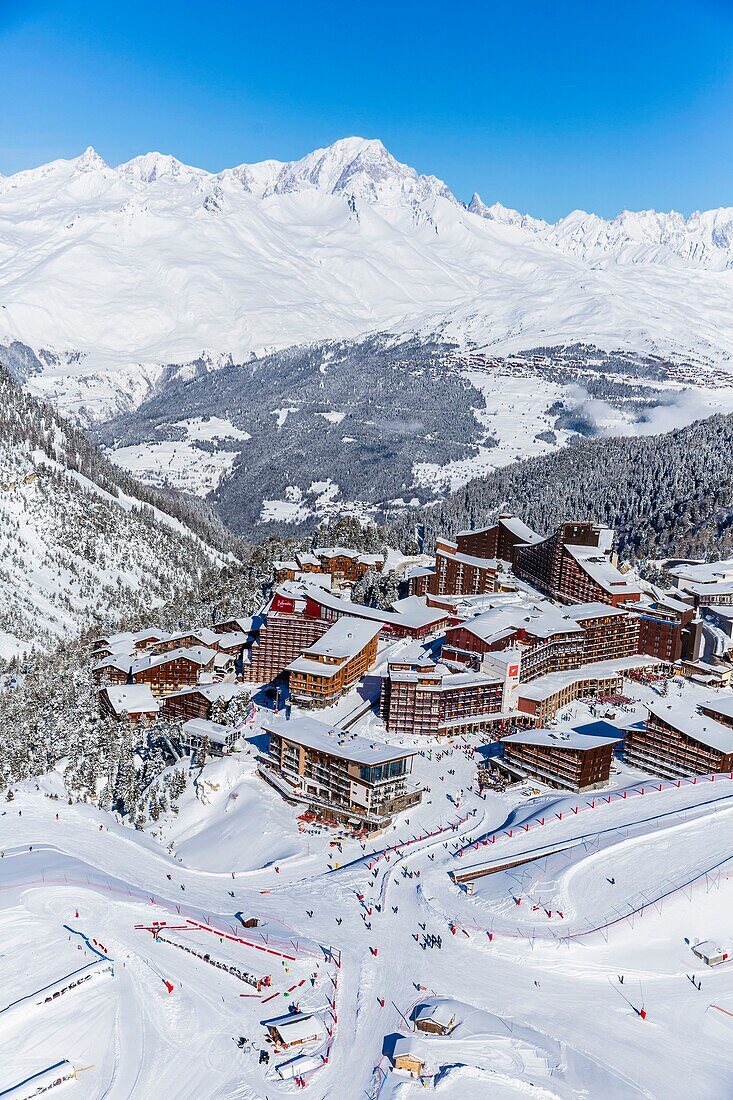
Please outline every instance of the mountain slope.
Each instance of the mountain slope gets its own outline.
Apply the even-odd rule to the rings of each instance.
[[[482,526],[505,507],[519,514],[531,527],[548,533],[563,521],[588,517],[617,529],[619,551],[629,557],[652,558],[678,555],[717,559],[733,552],[733,415],[717,415],[663,435],[641,439],[612,438],[577,442],[550,456],[531,459],[473,481],[435,506],[405,514],[394,526],[395,533],[404,542],[413,539],[416,523],[421,525],[426,548],[431,548],[437,535],[449,535],[465,528]]]
[[[732,269],[733,212],[721,210],[682,219],[680,215],[625,214],[611,222],[576,214],[553,226],[475,201],[466,210],[441,181],[397,162],[379,142],[348,138],[291,164],[271,161],[209,173],[153,152],[111,169],[91,149],[75,160],[56,162],[0,180],[0,342],[7,350],[14,341],[31,349],[37,366],[28,366],[27,386],[85,422],[134,408],[177,368],[193,373],[276,348],[319,340],[349,338],[379,331],[451,340],[500,354],[580,341],[611,350],[618,348],[726,366],[733,352]]]
[[[121,614],[134,612],[144,604],[149,610],[195,579],[221,559],[227,536],[203,511],[138,485],[96,452],[80,431],[67,424],[54,411],[29,397],[6,373],[0,370],[0,656],[9,656],[27,643],[50,644],[59,637],[75,633],[91,621],[110,624]],[[183,518],[201,531],[195,535]]]

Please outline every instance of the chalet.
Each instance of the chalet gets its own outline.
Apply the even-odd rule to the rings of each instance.
[[[246,635],[250,642],[256,634],[262,622],[262,617],[258,615],[254,616],[238,618],[235,617],[215,623],[211,629],[217,634],[242,633]]]
[[[324,635],[305,650],[302,655],[288,665],[290,699],[300,706],[328,706],[352,687],[375,664],[381,624],[346,616],[341,618],[328,629]]]
[[[239,731],[232,727],[204,719],[196,718],[188,720],[184,723],[177,741],[180,748],[185,752],[193,753],[197,751],[203,746],[207,746],[211,754],[221,756],[230,753],[239,736]]]
[[[394,1070],[409,1073],[412,1077],[421,1078],[433,1075],[433,1071],[429,1071],[427,1059],[422,1047],[413,1037],[403,1036],[395,1041],[390,1058]]]
[[[419,1006],[414,1010],[413,1019],[417,1030],[429,1034],[448,1035],[455,1029],[459,1022],[456,1016],[451,1002],[442,1002],[439,1001]]]
[[[606,785],[609,781],[615,747],[622,738],[621,734],[609,736],[596,736],[572,730],[555,731],[542,728],[518,732],[502,739],[503,757],[501,765],[515,777],[521,779],[532,777],[555,787],[576,791],[583,791]]]
[[[134,659],[130,654],[115,654],[105,657],[93,664],[91,670],[92,678],[96,684],[114,684],[123,685],[128,683],[130,678],[130,672]]]
[[[707,940],[694,944],[692,947],[693,954],[709,966],[717,966],[729,960],[729,953],[713,941]]]
[[[163,654],[146,656],[133,661],[129,668],[129,682],[136,684],[148,684],[154,696],[163,696],[186,687],[191,687],[197,684],[201,675],[213,671],[216,651],[202,647],[177,649]]]
[[[420,803],[423,794],[420,786],[407,780],[416,750],[369,740],[306,716],[288,720],[281,716],[267,719],[262,723],[263,732],[269,735],[268,749],[258,759],[260,775],[290,801],[303,803],[325,819],[374,830],[382,829],[389,825],[396,814]]]
[[[159,654],[182,648],[191,648],[199,646],[214,648],[219,635],[207,628],[182,631],[167,635],[150,647],[150,652]]]
[[[288,1050],[312,1042],[318,1042],[323,1036],[323,1029],[320,1019],[316,1016],[296,1012],[270,1020],[265,1024],[268,1036],[275,1045],[284,1050]]]
[[[186,719],[195,718],[210,719],[213,707],[219,703],[227,704],[239,695],[249,695],[249,689],[247,685],[230,681],[218,683],[204,684],[202,683],[173,692],[161,699],[161,712],[165,718],[181,718]]]
[[[120,720],[125,718],[134,723],[139,721],[152,722],[157,718],[160,710],[160,703],[156,700],[147,684],[106,685],[99,692],[99,708],[102,716]]]

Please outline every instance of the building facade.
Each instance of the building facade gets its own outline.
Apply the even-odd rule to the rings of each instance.
[[[290,700],[299,706],[327,706],[333,703],[359,681],[375,665],[381,623],[372,623],[347,616],[340,619],[288,666]]]
[[[672,702],[661,700],[648,705],[648,717],[642,726],[634,727],[627,731],[624,750],[624,758],[626,762],[647,772],[667,778],[733,771],[733,728],[723,723],[714,708],[714,702],[710,701],[705,710],[679,700]]]
[[[516,778],[535,778],[554,787],[575,791],[591,790],[608,784],[616,745],[621,739],[621,735],[608,737],[579,733],[572,730],[560,732],[541,728],[519,732],[502,739],[503,765]]]
[[[311,811],[323,819],[370,831],[382,830],[391,823],[395,815],[420,803],[422,796],[422,789],[409,778],[415,751],[366,739],[320,722],[308,715],[288,720],[276,717],[263,722],[262,728],[269,736],[268,748],[258,759],[259,773],[287,799],[307,805]]]

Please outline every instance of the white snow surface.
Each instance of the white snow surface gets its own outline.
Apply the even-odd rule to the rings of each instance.
[[[9,1054],[0,1061],[0,1091],[65,1058],[80,1072],[68,1093],[95,1100],[152,1100],[164,1094],[180,1100],[279,1100],[297,1093],[290,1066],[296,1065],[313,1100],[354,1100],[361,1096],[407,1100],[424,1092],[406,1073],[389,1067],[395,1043],[422,1058],[439,1095],[449,1100],[602,1098],[606,1100],[720,1100],[733,1090],[733,962],[710,969],[692,955],[692,945],[707,938],[731,947],[733,783],[728,775],[679,783],[643,778],[622,767],[607,789],[580,797],[525,783],[481,799],[473,784],[480,736],[445,744],[405,738],[418,748],[413,776],[428,788],[421,806],[399,816],[392,830],[365,843],[309,825],[299,830],[297,815],[254,771],[261,713],[238,753],[206,765],[181,798],[181,808],[138,832],[90,804],[67,806],[60,772],[21,786],[0,813],[3,857],[0,861],[0,1010],[19,998],[30,998],[0,1015],[0,1035]],[[454,885],[448,873],[474,860],[529,855],[540,844],[548,849],[545,858],[479,880],[473,898]],[[314,1019],[315,1040],[285,1052],[265,1043],[265,1023],[286,1016],[291,1005]],[[32,992],[101,957],[112,959],[115,975],[101,974],[49,1003],[36,1004]],[[457,1021],[446,1037],[414,1031],[414,1016],[424,1006]],[[618,722],[638,716],[653,689],[627,684],[638,701]],[[272,982],[259,991],[223,969],[231,966]],[[374,738],[385,737],[378,718],[367,715],[356,728]],[[587,718],[586,704],[575,704],[560,717]],[[441,935],[443,948],[422,948],[423,935]],[[153,921],[175,926],[153,939]],[[270,1065],[259,1064],[258,1051],[268,1047]],[[253,916],[262,923],[251,929],[241,923]]]
[[[271,161],[210,173],[153,152],[113,169],[89,148],[82,156],[0,178],[0,341],[20,340],[40,353],[44,371],[29,379],[30,388],[85,421],[139,404],[171,364],[201,363],[212,370],[229,355],[241,361],[254,352],[326,338],[351,337],[373,331],[434,334],[502,354],[550,344],[577,342],[726,364],[733,350],[733,209],[721,209],[684,217],[678,213],[626,212],[610,222],[578,211],[552,225],[476,200],[466,209],[441,181],[397,162],[379,141],[348,137],[290,164]]]

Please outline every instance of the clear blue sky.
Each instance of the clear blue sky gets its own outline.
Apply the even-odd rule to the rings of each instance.
[[[193,3],[186,0],[0,0],[0,171],[6,174],[60,156],[75,156],[90,143],[112,164],[154,148],[211,170],[268,157],[290,159],[351,134],[381,138],[397,158],[443,178],[461,199],[478,190],[483,198],[553,219],[578,206],[609,216],[625,207],[691,210],[733,204],[733,0],[612,0],[456,4],[406,0],[322,3],[317,0]]]

